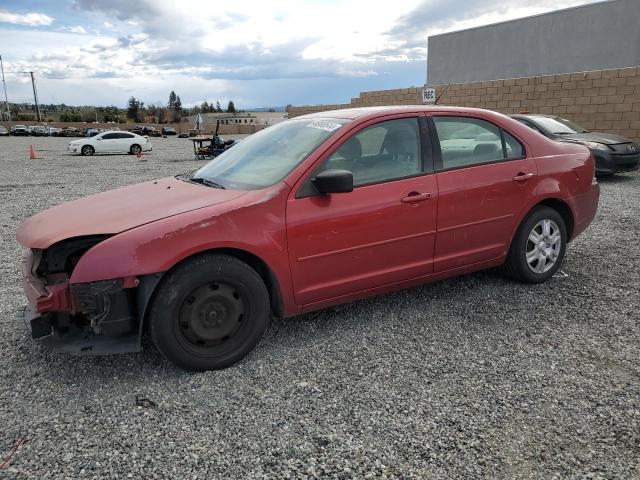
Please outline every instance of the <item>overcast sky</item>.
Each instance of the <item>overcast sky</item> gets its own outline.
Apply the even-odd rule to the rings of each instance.
[[[184,105],[233,100],[240,108],[345,102],[362,91],[423,85],[426,79],[427,35],[467,28],[593,2],[586,0],[396,0],[385,2],[366,0],[243,0],[235,2],[146,0],[0,0],[0,54],[3,58],[10,101],[32,101],[29,78],[14,72],[33,70],[36,74],[40,99],[44,103],[86,104],[123,106],[132,94],[147,103],[166,104],[171,89],[180,95]]]

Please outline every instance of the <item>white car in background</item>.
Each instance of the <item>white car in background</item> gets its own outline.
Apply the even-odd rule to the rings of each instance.
[[[152,150],[152,145],[147,138],[130,132],[106,131],[92,137],[83,138],[70,142],[66,150],[71,153],[87,156],[91,156],[95,153],[123,153],[137,155],[143,152]]]

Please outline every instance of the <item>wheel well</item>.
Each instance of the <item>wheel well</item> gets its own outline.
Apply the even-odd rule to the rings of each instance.
[[[546,206],[551,208],[555,210],[560,214],[564,221],[567,229],[567,234],[568,240],[572,238],[574,226],[574,222],[573,213],[568,205],[563,201],[559,199],[553,198],[542,201],[535,206]]]
[[[247,264],[255,270],[264,282],[267,288],[269,294],[272,313],[279,318],[283,318],[284,311],[282,297],[280,286],[277,278],[273,272],[263,260],[255,255],[244,250],[229,248],[219,248],[199,252],[193,256],[209,253],[213,253],[229,255]]]

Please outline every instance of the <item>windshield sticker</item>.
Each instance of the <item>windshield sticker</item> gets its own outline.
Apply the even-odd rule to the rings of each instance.
[[[328,120],[317,120],[307,125],[307,127],[310,127],[332,132],[340,128],[342,125],[338,123]]]

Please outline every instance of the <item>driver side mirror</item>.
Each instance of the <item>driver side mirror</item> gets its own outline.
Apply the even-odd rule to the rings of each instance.
[[[312,179],[312,182],[316,188],[321,194],[340,193],[347,193],[353,191],[353,173],[347,170],[330,169],[322,172]]]

